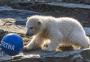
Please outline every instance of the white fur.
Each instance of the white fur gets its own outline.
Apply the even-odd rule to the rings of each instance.
[[[89,38],[87,37],[85,32],[82,26],[77,20],[73,18],[65,17],[56,18],[49,16],[40,16],[36,15],[38,16],[33,16],[29,18],[26,24],[27,27],[28,25],[30,28],[31,22],[30,20],[35,19],[36,19],[36,20],[41,22],[41,30],[37,33],[39,34],[35,34],[33,40],[31,40],[29,44],[26,46],[30,49],[31,49],[35,48],[31,46],[33,46],[37,47],[41,45],[43,45],[41,44],[45,41],[43,40],[50,39],[51,42],[48,44],[47,50],[51,51],[56,50],[56,49],[59,44],[72,45],[78,45],[83,48],[88,48],[90,44]],[[46,35],[46,37],[44,36],[42,35]],[[28,27],[26,28],[29,29]],[[46,30],[45,32],[43,31]]]

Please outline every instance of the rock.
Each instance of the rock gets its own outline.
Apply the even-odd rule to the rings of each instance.
[[[4,53],[0,47],[0,62],[3,62],[11,60],[12,57]]]
[[[12,18],[16,20],[16,22],[15,23],[20,25],[24,24],[24,26],[27,18],[28,17],[34,15],[39,15],[39,13],[34,11],[23,10],[15,9],[12,8],[7,6],[8,7],[2,6],[0,6],[0,18]]]
[[[90,62],[90,49],[82,49],[84,50],[80,49],[82,50],[70,51],[71,50],[67,51],[60,52],[59,50],[59,52],[49,51],[35,50],[34,50],[26,52],[23,52],[15,56],[12,56],[12,58],[5,60],[7,58],[3,59],[3,62],[6,61],[7,62],[8,60],[12,62]],[[12,14],[12,17],[14,17],[18,20],[20,21],[25,20],[23,18],[23,16],[25,16],[24,18],[26,18],[26,16],[25,14],[28,14],[26,13],[28,11],[24,11],[26,12],[24,13],[22,14],[23,11],[19,10],[19,13],[18,10],[10,10],[8,11],[6,10],[2,11],[4,12],[0,11],[2,14],[0,16],[3,17],[8,15],[9,18]],[[2,31],[4,35],[5,34],[3,30],[0,31],[2,33]],[[0,34],[0,36],[2,37],[4,36],[1,36],[2,34]],[[87,15],[86,13],[85,17]],[[21,30],[20,27],[19,30]],[[5,56],[4,54],[3,58]],[[64,9],[61,11],[62,12]],[[12,13],[15,12],[14,14]],[[73,12],[75,12],[74,10]],[[20,18],[19,16],[20,14]],[[1,55],[0,57],[1,59]],[[7,13],[4,13],[5,12]],[[10,29],[10,26],[9,27]]]
[[[61,48],[65,48],[61,50],[64,50],[62,51],[56,51],[58,52],[52,51],[43,51],[39,49],[36,49],[28,51],[24,51],[21,53],[15,56],[12,56],[12,57],[5,54],[2,56],[2,54],[1,54],[0,55],[0,61],[1,61],[5,62],[3,61],[9,62],[7,61],[16,62],[90,62],[90,51],[89,47],[88,49],[74,50],[72,48],[71,49],[69,45],[68,50],[69,48],[68,52],[66,49],[65,51],[66,47],[59,47]],[[1,29],[0,32],[0,39],[2,39],[2,37],[6,34],[11,32],[9,32],[5,31]],[[24,39],[25,42],[27,39],[27,42],[30,38],[25,36],[26,35],[21,33],[21,32],[19,33],[17,34],[19,34],[24,38],[25,37],[25,41]],[[21,31],[20,27],[19,28]],[[12,26],[11,24],[10,26]],[[0,54],[1,52],[0,50]],[[9,30],[12,28],[8,27],[11,28]]]
[[[84,50],[70,51],[59,52],[49,51],[35,50],[34,51],[24,52],[22,54],[11,57],[13,58],[12,61],[13,62],[90,62],[90,49],[82,49]]]
[[[4,35],[8,33],[8,32],[1,29],[0,30],[0,41],[1,41]]]
[[[64,50],[67,48],[65,46],[65,48],[62,52],[58,51],[59,52],[51,51],[43,51],[39,49],[40,50],[35,49],[37,50],[26,51],[28,52],[23,51],[23,52],[15,56],[12,56],[12,57],[5,54],[3,55],[4,56],[0,55],[0,60],[4,61],[2,62],[6,61],[7,62],[7,61],[16,62],[90,62],[90,49],[85,49],[81,50],[83,49],[79,50],[75,50],[75,51],[71,49],[73,48],[69,48],[69,50],[68,51]],[[10,32],[5,31],[1,29],[0,32],[0,36],[1,40],[2,38],[5,34],[10,33]],[[21,34],[22,35],[20,36],[25,37],[25,35],[20,33],[17,34]],[[10,26],[13,26],[11,25],[8,27],[10,28],[9,31],[11,29]],[[20,27],[19,28],[21,31]],[[26,37],[27,40],[28,42],[28,40]]]

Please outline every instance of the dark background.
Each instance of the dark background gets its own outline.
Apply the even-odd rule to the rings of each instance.
[[[73,8],[69,7],[60,6],[58,5],[59,6],[55,5],[58,4],[63,3],[63,2],[68,4],[71,3],[76,4],[80,4],[89,5],[90,4],[90,0],[0,0],[0,6],[9,6],[15,9],[26,10],[33,11],[39,13],[43,15],[51,15],[57,17],[63,17],[61,16],[67,17],[71,17],[75,18],[79,20],[83,26],[88,27],[90,26],[90,8],[75,8],[71,7]],[[25,13],[23,15],[19,15],[23,17],[21,18],[25,18],[31,14]],[[46,4],[48,3],[52,3],[54,2],[56,3],[52,5]],[[21,13],[23,13],[22,11]]]

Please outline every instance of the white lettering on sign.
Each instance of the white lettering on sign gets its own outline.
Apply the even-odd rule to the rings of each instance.
[[[1,44],[3,47],[14,51],[15,47],[15,45],[12,45],[3,41],[2,40]]]

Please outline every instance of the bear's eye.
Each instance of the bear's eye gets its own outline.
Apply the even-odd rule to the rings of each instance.
[[[37,22],[39,26],[40,24],[41,26],[41,22]]]
[[[33,27],[30,27],[30,29],[33,29]]]

